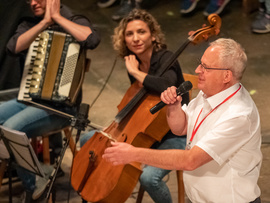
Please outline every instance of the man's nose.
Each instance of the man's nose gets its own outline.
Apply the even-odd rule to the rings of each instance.
[[[203,73],[203,69],[200,64],[199,64],[195,70],[195,73]]]

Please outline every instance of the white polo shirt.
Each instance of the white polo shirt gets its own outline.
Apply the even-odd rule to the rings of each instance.
[[[233,96],[214,110],[203,122],[194,136],[191,147],[195,145],[201,148],[213,158],[213,160],[193,171],[184,171],[184,179],[186,194],[193,203],[223,203],[245,203],[253,201],[260,196],[260,190],[257,184],[262,160],[261,148],[261,138],[260,119],[258,111],[251,97],[245,88],[241,86],[240,90]],[[207,109],[207,114],[218,105],[224,101],[227,97],[238,90],[240,83],[235,85],[213,96],[206,99],[202,91],[200,91],[197,97],[190,102],[188,106],[183,106],[183,110],[186,112],[188,123],[187,142],[189,142],[195,122],[203,106]],[[204,116],[203,111],[198,120],[197,125]]]

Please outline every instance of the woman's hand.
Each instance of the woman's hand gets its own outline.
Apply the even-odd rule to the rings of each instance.
[[[130,56],[126,56],[124,57],[125,61],[125,64],[127,69],[130,74],[134,76],[135,72],[138,72],[139,70],[139,64],[138,60],[137,60],[135,55],[128,55]]]
[[[124,57],[125,61],[125,64],[128,71],[130,75],[131,75],[135,78],[136,78],[137,81],[139,81],[140,85],[141,83],[142,85],[145,78],[147,75],[147,73],[140,70],[139,68],[139,64],[138,60],[137,60],[135,55],[128,55],[130,56],[126,56]]]

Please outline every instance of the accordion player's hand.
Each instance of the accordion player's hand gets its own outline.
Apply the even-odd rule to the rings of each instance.
[[[47,0],[46,3],[46,9],[43,20],[47,23],[45,24],[48,24],[48,26],[52,24],[53,24],[53,19],[51,17],[51,10],[52,0]]]
[[[54,21],[54,18],[59,17],[61,15],[60,12],[60,0],[50,0],[51,2],[50,10],[51,16],[51,17]]]

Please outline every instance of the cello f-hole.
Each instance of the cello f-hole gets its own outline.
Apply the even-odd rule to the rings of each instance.
[[[127,140],[127,135],[128,134],[124,133],[120,136],[123,136],[121,138],[123,141],[124,142],[128,141]]]

